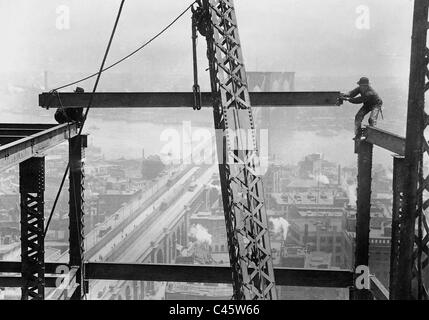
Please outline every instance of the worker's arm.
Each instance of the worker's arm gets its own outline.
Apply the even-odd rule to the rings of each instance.
[[[374,100],[376,96],[372,91],[367,91],[367,92],[358,97],[353,97],[349,98],[348,102],[355,104],[365,103],[374,104]]]
[[[361,97],[352,97],[348,99],[349,102],[353,104],[358,104],[365,103],[367,99],[366,100],[364,96],[359,96]]]
[[[353,90],[346,94],[344,94],[344,97],[351,98],[353,98],[357,96],[360,92],[360,90],[358,86],[357,88],[353,89]]]
[[[355,98],[360,92],[360,90],[358,86],[357,88],[356,88],[348,93],[341,93],[340,96],[337,101],[336,105],[338,106],[342,105],[344,101],[350,101],[354,99],[357,100],[361,97]],[[354,103],[360,103],[358,102],[351,102]]]

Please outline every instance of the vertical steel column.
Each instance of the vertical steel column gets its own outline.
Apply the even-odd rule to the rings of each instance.
[[[79,267],[76,280],[79,285],[73,294],[72,299],[79,300],[83,298],[86,292],[84,278],[84,149],[87,145],[87,136],[79,135],[69,140],[69,160],[70,170],[69,181],[70,185],[69,190],[69,242],[70,248],[69,252],[70,266],[75,266]]]
[[[44,275],[45,271],[44,258],[44,202],[45,176],[44,157],[33,157],[19,164],[20,201],[21,213],[21,257],[22,265],[21,269],[22,277],[22,293],[21,300],[27,300],[31,299],[38,300],[44,300],[45,279]]]
[[[393,192],[392,224],[391,239],[390,268],[389,292],[391,300],[397,299],[397,288],[398,284],[401,280],[398,276],[399,249],[400,245],[400,237],[401,223],[403,220],[403,207],[404,185],[404,177],[405,173],[404,168],[404,157],[400,156],[394,156],[393,161],[393,184],[392,188]]]
[[[356,229],[355,268],[362,265],[369,266],[369,250],[370,228],[371,191],[372,172],[372,163],[373,145],[365,141],[361,141],[358,150],[358,174],[357,197]],[[359,300],[364,300],[371,299],[371,293],[367,289],[355,290],[355,298]]]
[[[428,67],[428,56],[427,41],[429,0],[415,0],[414,7],[409,88],[405,153],[404,207],[404,219],[401,225],[398,271],[398,284],[395,296],[396,299],[427,299],[428,295],[423,282],[422,269],[428,265],[428,227],[424,211],[429,206],[428,201],[423,202],[423,192],[428,189],[428,179],[423,180],[423,152],[427,152],[429,148],[424,135],[424,131],[428,123],[428,117],[424,110],[425,104],[425,92],[429,87],[427,80],[429,74]],[[423,235],[423,226],[426,231]],[[416,221],[418,221],[416,234]],[[424,260],[421,259],[425,254]]]

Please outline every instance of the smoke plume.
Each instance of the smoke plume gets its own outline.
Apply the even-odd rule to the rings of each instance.
[[[208,230],[201,225],[199,224],[195,225],[192,225],[189,232],[189,236],[194,238],[198,241],[196,242],[205,243],[207,243],[209,245],[211,245],[212,241],[212,236],[213,235],[209,234]]]
[[[347,192],[349,200],[349,205],[355,206],[356,204],[357,199],[356,190],[357,186],[354,184],[352,185],[348,185],[347,188]]]
[[[271,218],[269,219],[272,223],[274,227],[274,233],[282,233],[284,241],[285,239],[286,241],[289,225],[290,225],[288,221],[287,221],[283,218],[279,217],[281,218]]]
[[[322,174],[320,174],[316,176],[315,176],[311,174],[310,177],[323,184],[329,184],[330,182],[329,178],[326,176]]]

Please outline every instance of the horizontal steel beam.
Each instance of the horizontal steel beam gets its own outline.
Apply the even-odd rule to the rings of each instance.
[[[24,123],[0,123],[0,129],[7,129],[32,130],[44,130],[52,128],[58,125],[56,124],[42,124]]]
[[[192,108],[194,105],[194,97],[192,92],[143,92],[145,93],[136,92],[130,93],[111,92],[107,93],[94,93],[93,108],[170,108],[185,107]],[[335,106],[340,94],[339,92],[252,92],[250,96],[252,106],[261,107],[304,106]],[[61,106],[70,108],[77,107],[87,107],[91,93],[61,93],[57,94],[47,93],[43,93],[39,95],[39,106],[46,108],[56,108]],[[206,92],[202,94],[202,107],[210,107],[213,105],[212,100],[212,94]]]
[[[232,283],[230,267],[222,266],[192,265],[146,264],[133,264],[115,263],[87,262],[85,266],[86,279],[91,280],[158,281],[181,282],[222,283]],[[275,268],[275,276],[277,285],[290,286],[319,287],[346,288],[353,285],[353,272],[349,270],[296,269],[290,268]],[[0,273],[20,273],[21,262],[0,262]],[[0,276],[0,287],[7,286],[3,284],[8,284],[13,287],[21,286],[20,277]],[[54,274],[58,267],[65,265],[60,263],[45,263],[46,274]],[[55,286],[55,281],[58,277],[46,275],[46,281],[47,287]]]
[[[0,261],[0,273],[7,274],[9,275],[0,275],[0,287],[22,287],[22,279],[21,275],[11,275],[14,274],[21,274],[21,262],[13,261]],[[45,263],[45,286],[49,288],[56,288],[57,286],[59,275],[57,275],[58,270],[64,270],[64,267],[68,268],[68,265],[63,263],[51,263],[47,262],[49,263]],[[57,292],[55,294],[59,300],[64,294],[64,290],[68,295],[72,294],[75,286],[75,282],[76,268],[71,268],[68,279],[70,285],[65,289],[57,288]]]
[[[37,129],[17,128],[2,128],[0,124],[0,135],[3,136],[27,136],[35,134],[44,130],[47,130],[45,129]]]
[[[86,279],[109,280],[163,281],[176,282],[220,283],[232,283],[232,275],[230,267],[220,266],[192,265],[145,264],[102,263],[89,262],[85,264]],[[353,285],[353,271],[345,270],[298,269],[286,268],[275,268],[276,285],[291,286],[318,287],[346,288]]]
[[[23,279],[21,276],[15,275],[11,275],[13,276],[0,276],[0,287],[12,288],[21,287],[23,283],[22,284]],[[49,288],[53,288],[56,287],[56,282],[58,278],[57,276],[45,276],[45,286]]]
[[[1,146],[0,147],[0,172],[5,170],[12,166],[16,165],[34,156],[41,155],[49,149],[78,134],[78,125],[74,123],[72,124],[65,124],[54,126],[34,134]]]
[[[45,276],[45,286],[48,288],[55,288],[46,298],[46,300],[69,300],[78,286],[76,282],[76,278],[77,268],[73,268],[66,274]],[[0,276],[0,287],[17,288],[22,286],[23,277],[19,276]],[[59,281],[66,281],[64,284]]]
[[[399,155],[404,156],[405,150],[405,138],[401,137],[397,135],[383,130],[376,127],[367,126],[365,129],[365,133],[366,141],[372,144],[388,150]]]
[[[15,141],[20,139],[40,132],[44,130],[52,128],[57,125],[45,124],[30,124],[8,123],[0,123],[0,145],[4,145]]]
[[[0,273],[21,273],[21,262],[17,261],[0,261]],[[45,273],[48,274],[55,274],[59,267],[62,266],[67,266],[67,264],[62,263],[58,263],[46,262],[45,265]]]
[[[0,145],[5,145],[18,140],[26,137],[26,135],[0,135]]]

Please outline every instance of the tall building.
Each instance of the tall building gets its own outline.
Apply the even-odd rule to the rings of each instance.
[[[375,275],[387,289],[389,286],[389,280],[391,240],[391,219],[388,217],[380,217],[380,213],[375,205],[371,210],[371,223],[370,234],[369,257],[369,265],[370,273]],[[354,268],[354,258],[356,234],[356,212],[347,212],[344,242],[344,249],[347,268]]]
[[[287,244],[293,244],[303,246],[307,248],[309,252],[320,252],[331,255],[330,256],[329,266],[344,268],[346,265],[346,261],[344,249],[344,240],[343,223],[342,219],[309,219],[304,218],[300,219],[289,220],[290,224],[288,233]]]

